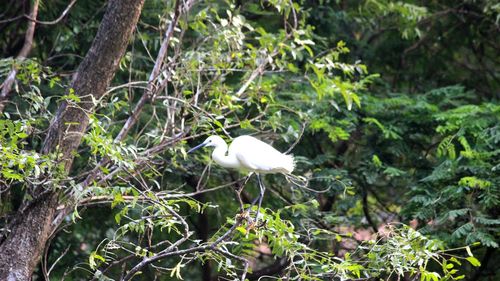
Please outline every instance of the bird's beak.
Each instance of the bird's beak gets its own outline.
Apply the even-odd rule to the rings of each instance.
[[[194,151],[207,145],[207,143],[202,143],[194,147],[187,151],[189,152],[186,153],[190,153]]]

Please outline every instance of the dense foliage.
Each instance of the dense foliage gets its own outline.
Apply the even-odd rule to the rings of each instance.
[[[27,15],[34,1],[3,1],[0,22],[0,80],[4,89],[9,73],[16,68],[16,78],[0,121],[0,244],[9,231],[7,227],[26,202],[39,199],[34,189],[59,190],[60,214],[64,218],[47,245],[35,277],[39,279],[92,280],[234,280],[244,278],[251,280],[401,280],[493,280],[498,277],[500,178],[499,32],[500,6],[496,1],[389,1],[383,0],[331,1],[168,1],[146,0],[135,32],[106,97],[92,101],[97,111],[89,112],[90,122],[69,173],[64,172],[58,152],[47,154],[40,152],[50,123],[62,101],[78,108],[83,98],[70,87],[73,74],[90,47],[107,4],[105,0],[77,1],[65,17],[53,24],[37,23],[33,48],[28,58],[16,58],[26,32]],[[295,177],[265,176],[266,192],[258,221],[251,200],[258,195],[257,179],[213,165],[207,150],[188,155],[185,151],[211,134],[219,134],[227,140],[243,134],[255,135],[282,151],[291,151],[296,157]],[[56,19],[68,6],[67,1],[47,0],[40,3],[38,19]],[[162,46],[166,46],[166,57],[160,57]]]

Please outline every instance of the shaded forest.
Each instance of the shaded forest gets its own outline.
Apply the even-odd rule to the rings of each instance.
[[[4,0],[0,5],[0,280],[422,280],[498,280],[500,232],[500,4],[492,0],[395,1],[383,0],[210,0],[206,1],[186,0]],[[261,176],[266,189],[260,209],[255,203],[260,191],[256,175],[219,166],[211,158],[212,148],[203,148],[192,154],[186,152],[212,135],[219,135],[228,143],[238,136],[250,135],[295,158],[294,175],[270,174]]]

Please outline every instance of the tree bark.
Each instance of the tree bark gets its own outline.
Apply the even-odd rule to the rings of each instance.
[[[81,100],[77,105],[64,101],[59,108],[51,124],[42,149],[43,153],[56,152],[63,155],[61,161],[65,166],[67,172],[71,166],[75,152],[79,144],[89,121],[89,114],[94,112],[94,101],[101,99],[110,83],[124,53],[129,39],[138,19],[144,0],[132,0],[120,1],[114,0],[109,2],[107,11],[102,22],[92,45],[86,56],[80,65],[74,79],[72,87]]]
[[[60,163],[64,165],[65,171],[69,173],[76,149],[80,144],[83,135],[89,121],[89,115],[93,113],[95,109],[94,100],[98,100],[103,97],[118,67],[119,62],[125,51],[129,39],[137,23],[143,4],[145,0],[110,0],[104,17],[91,47],[78,69],[72,83],[72,88],[81,101],[77,103],[63,101],[51,123],[42,149],[43,153],[58,153]],[[55,189],[41,193],[36,190],[47,190],[47,188],[34,186],[33,190],[36,198],[23,205],[8,226],[7,237],[0,243],[0,280],[30,280],[41,254],[52,231],[56,226],[53,221],[59,201],[60,195]]]

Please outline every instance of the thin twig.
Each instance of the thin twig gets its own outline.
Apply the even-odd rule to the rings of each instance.
[[[141,262],[136,265],[129,271],[125,277],[120,280],[126,281],[131,279],[136,273],[146,266],[152,263],[167,257],[172,256],[177,256],[184,255],[197,252],[203,252],[211,250],[215,250],[216,247],[234,232],[235,228],[242,224],[243,218],[238,216],[235,224],[213,243],[181,250],[175,250],[174,252],[172,247],[171,247],[161,252],[150,257],[145,257]]]
[[[232,182],[208,189],[204,189],[189,193],[167,194],[158,194],[155,196],[159,199],[166,200],[193,197],[200,194],[211,192],[233,185],[246,179],[246,177]],[[78,202],[80,206],[94,204],[103,204],[111,202],[114,200],[114,196],[109,196],[106,195],[102,196],[97,196],[86,198]],[[122,199],[126,202],[131,202],[135,200],[146,202],[151,201],[151,198],[148,196],[134,196],[124,195]],[[62,206],[58,208],[65,208]]]
[[[60,256],[53,262],[51,266],[47,272],[47,280],[50,280],[48,279],[50,275],[50,274],[54,268],[57,263],[64,257],[69,250],[71,246],[68,246]]]
[[[155,64],[151,73],[146,87],[140,99],[136,105],[132,113],[129,117],[116,137],[114,141],[118,142],[122,141],[138,120],[138,118],[146,104],[158,89],[155,86],[155,82],[158,78],[160,76],[164,60],[167,56],[168,47],[171,41],[176,26],[182,11],[187,12],[195,2],[194,0],[189,0],[183,8],[180,4],[182,0],[176,0],[174,16],[169,25],[165,33],[165,38],[163,41],[155,62]],[[110,159],[105,158],[92,170],[83,182],[83,187],[87,186],[99,176],[102,174],[100,167],[105,166]]]
[[[175,4],[175,8],[174,15],[165,33],[165,38],[163,41],[155,62],[155,64],[149,78],[147,88],[136,105],[131,116],[129,117],[119,133],[118,134],[115,139],[116,142],[123,140],[129,131],[136,122],[145,105],[152,97],[154,93],[154,83],[158,78],[160,76],[164,60],[167,56],[169,46],[183,9],[181,5],[181,0],[177,0]],[[194,3],[194,0],[191,0],[185,3],[184,12],[188,11]]]
[[[248,272],[249,262],[248,260],[242,257],[236,255],[224,250],[220,249],[215,249],[215,251],[220,253],[225,256],[233,259],[241,261],[244,265],[244,268],[241,277],[241,281],[245,281],[246,276]]]
[[[72,0],[58,18],[52,21],[40,21],[36,19],[37,18],[29,15],[25,15],[23,16],[32,22],[44,25],[53,25],[58,23],[67,15],[69,11],[73,6],[76,2],[78,0]]]
[[[287,154],[291,152],[295,146],[299,143],[302,138],[304,132],[307,125],[307,122],[306,122],[302,124],[302,127],[300,133],[294,143],[289,147],[287,151],[284,152],[284,154]]]
[[[5,105],[9,98],[11,91],[12,87],[16,80],[17,69],[15,65],[14,65],[11,70],[6,79],[2,85],[0,96],[0,113],[2,113],[4,109]],[[28,27],[25,36],[24,44],[16,59],[20,61],[24,60],[27,57],[31,50],[33,45],[33,41],[36,23],[32,21],[28,23]],[[33,18],[37,18],[38,12],[39,0],[35,0],[31,8],[30,15]]]

